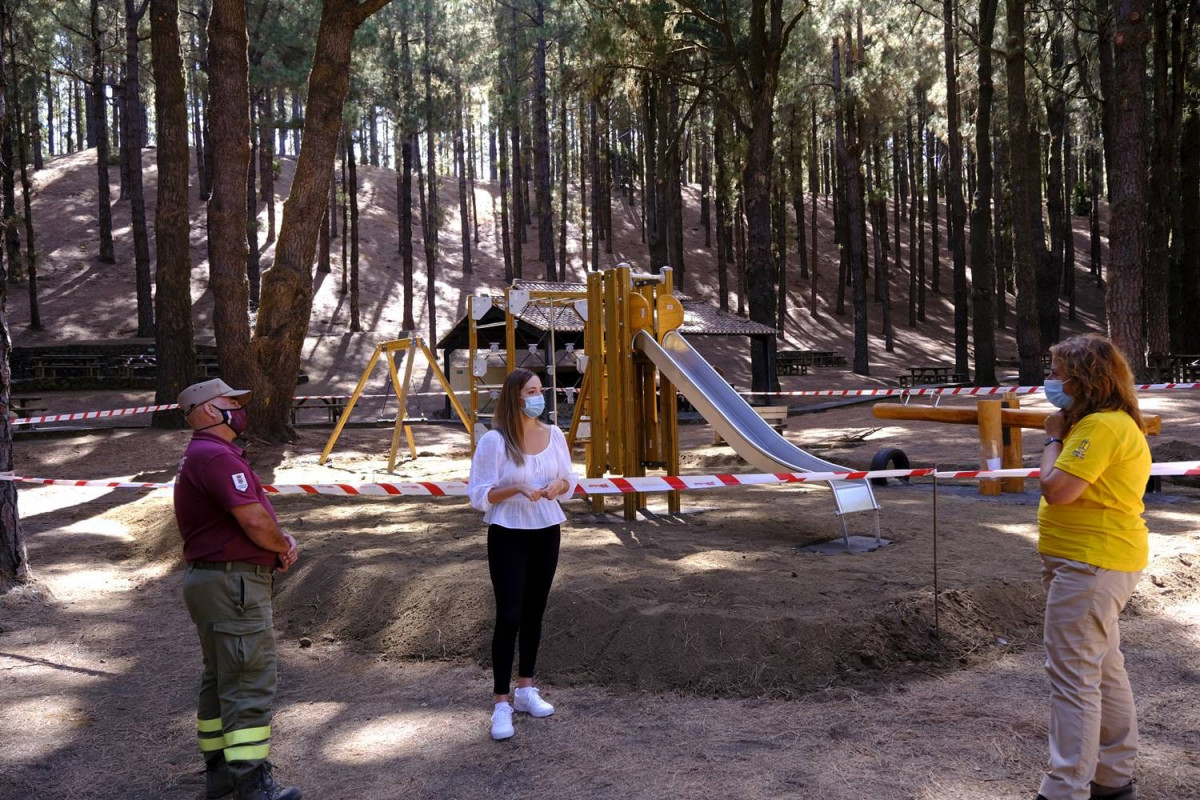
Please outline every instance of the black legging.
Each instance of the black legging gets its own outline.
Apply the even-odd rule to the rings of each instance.
[[[496,601],[496,619],[492,644],[492,655],[495,695],[509,694],[515,643],[519,633],[520,643],[519,677],[533,677],[541,632],[542,617],[556,569],[560,542],[560,525],[537,529],[512,529],[492,523],[488,529],[487,543],[489,570]]]

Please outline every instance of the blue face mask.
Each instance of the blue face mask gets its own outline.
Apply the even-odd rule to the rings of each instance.
[[[1064,381],[1059,379],[1048,379],[1044,381],[1044,390],[1047,398],[1053,405],[1062,410],[1066,410],[1072,405],[1074,398],[1063,390]]]
[[[534,396],[525,398],[521,409],[523,413],[532,418],[536,418],[542,415],[545,409],[545,399],[541,394]]]

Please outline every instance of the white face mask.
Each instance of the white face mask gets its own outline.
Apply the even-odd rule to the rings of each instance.
[[[1047,398],[1053,405],[1062,410],[1066,410],[1073,404],[1074,397],[1064,391],[1064,385],[1065,381],[1060,379],[1046,379],[1044,382],[1044,390]]]

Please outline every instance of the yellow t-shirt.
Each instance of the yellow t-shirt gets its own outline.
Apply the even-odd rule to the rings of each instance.
[[[1067,436],[1054,467],[1090,483],[1079,498],[1070,503],[1051,505],[1043,497],[1038,508],[1039,552],[1112,570],[1133,572],[1142,570],[1148,563],[1149,555],[1147,526],[1141,516],[1144,511],[1143,497],[1150,474],[1151,458],[1145,436],[1129,415],[1121,411],[1103,411],[1089,414],[1077,423]]]

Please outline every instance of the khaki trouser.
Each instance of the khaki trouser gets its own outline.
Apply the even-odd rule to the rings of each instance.
[[[1050,761],[1039,792],[1048,800],[1089,800],[1092,783],[1113,788],[1127,785],[1132,778],[1138,742],[1135,706],[1120,647],[1119,614],[1131,596],[1141,573],[1110,570],[1043,554],[1043,581],[1047,594],[1044,635],[1047,670],[1052,687],[1049,732]]]
[[[276,688],[276,653],[271,606],[273,578],[268,568],[252,571],[198,569],[189,565],[183,580],[184,600],[199,635],[204,665],[200,686],[198,708],[198,732],[200,748],[207,760],[222,751],[236,779],[241,779],[268,758],[271,731],[272,703]]]

